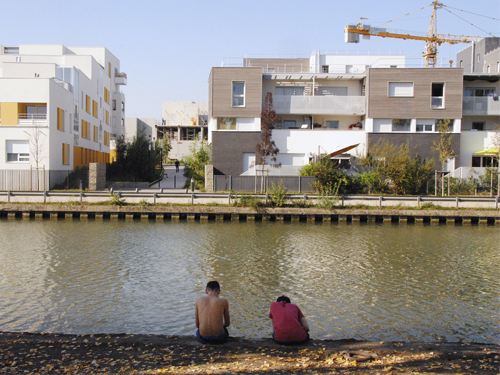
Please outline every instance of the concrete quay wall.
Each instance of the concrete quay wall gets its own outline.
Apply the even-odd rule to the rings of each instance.
[[[312,208],[264,208],[256,209],[245,207],[181,206],[127,206],[71,205],[17,204],[0,204],[0,219],[34,219],[39,218],[50,219],[108,219],[157,220],[161,221],[170,220],[270,221],[305,222],[343,222],[348,223],[375,222],[394,223],[479,224],[500,225],[500,210],[414,210],[392,209],[335,209],[331,210]]]

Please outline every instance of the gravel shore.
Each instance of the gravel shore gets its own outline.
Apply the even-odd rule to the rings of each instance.
[[[226,344],[215,346],[206,346],[198,343],[193,336],[135,335],[120,334],[70,335],[65,334],[0,332],[0,374],[269,374],[454,374],[500,374],[499,357],[500,349],[499,345],[469,343],[419,342],[372,342],[352,340],[312,340],[305,345],[290,347],[276,344],[270,339],[250,339],[234,337]]]

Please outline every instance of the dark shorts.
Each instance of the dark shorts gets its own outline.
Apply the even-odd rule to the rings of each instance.
[[[281,342],[275,339],[274,336],[274,332],[272,336],[274,341],[279,344],[284,345],[298,345],[303,344],[310,340],[310,337],[308,331],[306,334],[306,339],[305,339],[301,341],[295,341]]]
[[[226,328],[224,326],[224,332],[222,335],[218,336],[210,336],[206,337],[201,335],[198,328],[196,333],[196,337],[199,342],[205,344],[221,344],[227,342],[229,337],[229,334]]]

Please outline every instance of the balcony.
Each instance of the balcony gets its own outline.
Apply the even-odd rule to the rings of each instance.
[[[37,114],[19,113],[18,116],[18,125],[29,126],[45,126],[47,123],[46,114]]]
[[[127,77],[126,73],[120,72],[116,72],[115,75],[115,84],[118,85],[127,85]]]
[[[463,115],[500,115],[500,102],[497,97],[484,97],[468,96],[464,96],[463,101]]]
[[[286,114],[339,115],[361,115],[365,114],[365,96],[297,96],[275,95],[273,99],[275,110],[277,114]]]

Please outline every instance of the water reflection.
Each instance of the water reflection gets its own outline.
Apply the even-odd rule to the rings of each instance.
[[[192,334],[194,329],[194,300],[202,293],[207,280],[216,279],[221,282],[224,296],[229,299],[232,318],[231,334],[240,336],[261,337],[270,335],[270,325],[267,316],[269,305],[279,294],[287,294],[305,313],[316,338],[351,338],[381,340],[436,340],[496,342],[499,332],[498,326],[500,301],[498,228],[483,226],[449,226],[346,224],[205,222],[77,221],[0,221],[0,331],[44,331],[78,333],[113,332],[171,334]]]

